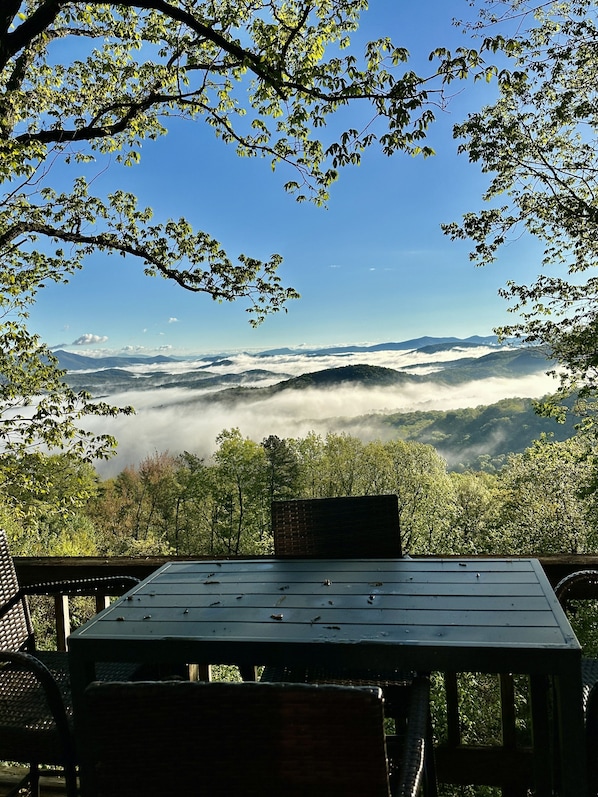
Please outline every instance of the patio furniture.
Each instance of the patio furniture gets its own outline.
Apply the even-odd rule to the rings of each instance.
[[[20,588],[4,530],[0,530],[0,760],[18,761],[29,764],[29,772],[21,784],[14,789],[15,794],[28,783],[31,795],[39,795],[39,764],[64,766],[68,796],[74,797],[76,793],[74,769],[75,759],[71,737],[72,709],[67,652],[37,650],[27,599],[27,595],[119,595],[137,583],[138,579],[128,576],[39,584]],[[101,677],[125,678],[134,670],[130,665],[110,665],[103,666]]]
[[[397,781],[393,796],[414,794],[421,765],[421,738],[410,751],[411,760],[407,775],[391,779],[387,766],[382,695],[380,689],[290,684],[178,682],[140,682],[136,683],[93,683],[86,689],[85,702],[89,731],[87,739],[91,761],[94,797],[163,797],[169,795],[205,794],[214,797],[307,797],[390,797],[390,780]],[[420,731],[425,728],[425,719],[419,719]]]
[[[530,678],[532,735],[530,786],[538,797],[553,794],[553,774],[558,770],[560,797],[581,797],[586,794],[586,772],[578,763],[585,738],[581,702],[581,648],[537,558],[308,559],[259,557],[249,559],[222,559],[168,562],[68,637],[76,732],[85,735],[84,689],[93,679],[97,661],[166,662],[285,665],[290,659],[305,666],[356,669],[374,666],[387,671],[399,666],[418,672],[514,673]],[[508,782],[512,750],[495,744],[492,765],[503,768]],[[559,708],[554,739],[540,732],[552,714],[552,693]],[[80,780],[83,797],[87,797],[88,768],[83,757],[80,763]],[[550,681],[553,691],[543,688]]]
[[[322,558],[397,558],[402,556],[398,502],[396,494],[272,501],[271,516],[275,555]]]
[[[583,570],[569,574],[559,581],[555,587],[555,593],[565,612],[572,616],[574,612],[574,602],[581,600],[598,599],[598,570]],[[584,712],[586,712],[590,691],[598,681],[598,659],[582,655],[581,663],[582,671],[583,704]]]
[[[402,556],[398,502],[397,494],[376,495],[272,501],[271,516],[275,555],[280,557],[347,558],[396,558]],[[399,737],[403,734],[410,703],[410,691],[415,673],[395,669],[388,671],[368,667],[357,669],[318,667],[302,667],[290,662],[282,667],[265,667],[261,680],[265,682],[289,682],[322,683],[359,686],[376,685],[383,688],[386,705],[386,715],[394,719],[396,733]],[[428,706],[422,706],[428,717],[425,751],[425,794],[432,797],[437,794],[433,747],[433,736]]]
[[[588,772],[588,793],[593,797],[598,794],[598,659],[583,655],[581,661],[582,687],[583,693],[582,697],[586,734],[586,752]],[[598,600],[598,570],[590,569],[571,573],[559,581],[555,588],[555,593],[565,612],[572,617],[575,615],[575,605],[577,601],[592,600]]]

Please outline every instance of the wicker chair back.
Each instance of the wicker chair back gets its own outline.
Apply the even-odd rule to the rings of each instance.
[[[344,557],[349,558],[397,558],[402,556],[398,503],[398,498],[395,494],[277,501],[272,502],[272,527],[276,556],[296,556],[320,558]]]
[[[298,684],[167,682],[93,683],[86,691],[90,762],[95,797],[162,797],[166,794],[259,797],[364,797],[390,797],[383,723],[383,703],[380,690]]]
[[[33,650],[33,632],[29,610],[26,597],[19,595],[19,585],[13,560],[9,550],[8,541],[5,531],[0,528],[0,650]]]

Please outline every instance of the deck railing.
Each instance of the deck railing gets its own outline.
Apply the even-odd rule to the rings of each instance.
[[[524,797],[532,784],[532,747],[520,744],[517,726],[518,718],[513,677],[509,675],[497,675],[501,709],[501,744],[464,744],[461,735],[462,721],[457,674],[444,673],[445,732],[436,749],[438,777],[441,783],[482,785],[498,787],[505,797]],[[79,557],[71,558],[49,557],[15,557],[15,563],[20,583],[24,585],[43,582],[117,575],[133,575],[140,578],[146,577],[167,561],[177,559],[197,559],[202,557]],[[578,570],[598,567],[598,556],[582,555],[538,556],[553,587],[566,574]],[[60,596],[55,599],[56,647],[64,651],[71,626],[68,597]],[[95,607],[98,611],[106,606],[109,598],[97,597]],[[535,732],[548,733],[548,722],[545,727]]]

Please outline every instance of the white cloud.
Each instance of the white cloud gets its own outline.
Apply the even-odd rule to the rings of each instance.
[[[216,436],[224,429],[238,427],[242,434],[258,442],[273,433],[281,437],[304,437],[310,430],[323,435],[330,431],[343,430],[362,439],[389,439],[396,434],[392,429],[376,422],[376,414],[417,410],[448,410],[494,403],[501,399],[516,396],[539,397],[554,389],[554,379],[543,374],[516,379],[491,378],[454,386],[443,386],[433,383],[373,389],[350,386],[324,390],[284,391],[268,399],[224,407],[200,402],[206,391],[163,388],[153,391],[133,391],[109,397],[109,401],[121,406],[133,404],[137,415],[113,419],[95,419],[89,423],[94,432],[114,434],[119,441],[118,455],[113,459],[97,465],[98,472],[104,477],[114,476],[128,464],[134,465],[155,452],[168,451],[174,455],[187,450],[207,459],[214,453]],[[302,357],[303,372],[307,371],[305,361]]]
[[[83,345],[98,344],[106,342],[109,338],[107,336],[103,336],[97,335],[90,333],[86,333],[75,340],[71,345]]]
[[[170,324],[174,323],[178,323],[178,321],[179,319],[175,317],[171,317],[168,319],[168,323]]]

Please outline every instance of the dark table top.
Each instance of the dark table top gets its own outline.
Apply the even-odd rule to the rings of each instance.
[[[418,669],[561,674],[579,666],[580,647],[537,559],[488,559],[306,560],[265,558],[261,559],[179,562],[168,563],[69,637],[71,656],[89,660],[184,660],[199,663],[243,663],[320,662],[382,667],[397,666]]]

